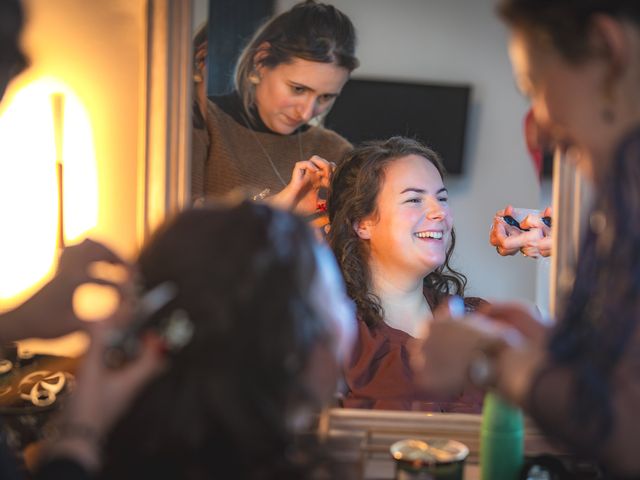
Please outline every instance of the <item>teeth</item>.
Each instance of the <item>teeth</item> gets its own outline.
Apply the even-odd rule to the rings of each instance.
[[[423,232],[419,232],[415,234],[417,237],[421,238],[425,238],[442,239],[443,235],[443,232],[427,231]]]

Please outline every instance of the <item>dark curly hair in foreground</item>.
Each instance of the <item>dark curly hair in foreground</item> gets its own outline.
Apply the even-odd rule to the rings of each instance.
[[[294,215],[259,204],[244,202],[234,207],[208,207],[184,212],[159,231],[142,251],[138,265],[147,290],[168,280],[178,286],[177,296],[167,308],[185,310],[195,326],[194,335],[190,343],[172,357],[168,370],[146,388],[109,437],[106,447],[104,478],[165,478],[198,479],[204,478],[271,479],[299,478],[307,466],[296,461],[291,422],[299,408],[317,408],[317,403],[305,385],[303,375],[314,345],[328,340],[327,328],[310,303],[310,291],[317,267],[314,251],[314,237],[305,223]]]

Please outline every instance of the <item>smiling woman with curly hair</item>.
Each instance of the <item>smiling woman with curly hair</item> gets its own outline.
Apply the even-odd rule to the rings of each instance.
[[[412,338],[419,336],[432,317],[432,309],[451,295],[463,296],[467,278],[450,267],[450,261],[455,242],[447,191],[443,182],[443,168],[437,154],[417,141],[395,136],[388,140],[367,143],[351,152],[335,172],[328,201],[328,208],[331,225],[329,240],[342,271],[349,294],[356,304],[359,321],[359,337],[355,351],[346,369],[348,391],[343,403],[347,407],[473,412],[481,411],[482,394],[476,391],[462,392],[452,397],[438,397],[415,388],[408,363],[408,345]],[[467,310],[474,310],[482,300],[468,297],[465,302]]]

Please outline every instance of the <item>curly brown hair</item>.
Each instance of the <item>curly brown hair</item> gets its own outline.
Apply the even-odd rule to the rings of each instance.
[[[377,200],[384,178],[386,167],[397,159],[411,155],[417,155],[423,157],[435,166],[444,179],[444,168],[438,154],[416,140],[397,136],[384,141],[376,141],[366,142],[351,151],[336,170],[333,176],[327,205],[331,228],[328,238],[344,277],[348,294],[356,304],[359,318],[372,327],[382,322],[384,315],[380,300],[371,290],[371,278],[368,245],[358,237],[353,225],[357,222],[375,213]],[[450,259],[455,246],[455,233],[452,228],[450,245],[447,249],[445,263],[424,278],[424,286],[431,293],[436,304],[446,295],[454,294],[463,296],[467,280],[464,275],[454,270],[450,265]]]

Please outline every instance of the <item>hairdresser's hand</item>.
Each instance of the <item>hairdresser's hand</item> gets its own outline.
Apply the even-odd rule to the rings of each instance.
[[[143,339],[139,355],[134,361],[117,370],[110,369],[104,365],[104,352],[107,338],[112,324],[122,323],[122,318],[114,318],[123,315],[124,308],[111,319],[90,325],[91,344],[78,373],[76,387],[59,419],[60,436],[50,445],[46,445],[44,455],[48,458],[59,456],[76,460],[91,471],[98,470],[100,463],[100,445],[117,421],[124,413],[142,388],[153,378],[163,371],[166,366],[164,355],[164,343],[160,338],[150,333]]]
[[[411,362],[415,375],[416,383],[433,394],[456,395],[469,384],[469,365],[477,353],[489,346],[507,344],[521,344],[521,336],[516,329],[508,325],[495,322],[482,314],[476,313],[459,318],[452,314],[446,302],[434,311],[434,319],[431,324],[428,333],[419,346],[412,353]]]
[[[525,244],[521,247],[521,251],[524,255],[535,258],[542,257],[548,257],[551,253],[552,245],[551,228],[542,221],[542,217],[551,217],[553,213],[550,206],[543,211],[541,215],[529,214],[519,224],[524,228],[529,229],[531,234],[526,239]]]
[[[542,318],[538,309],[521,303],[511,302],[495,303],[484,305],[481,309],[482,314],[499,324],[511,327],[518,331],[522,335],[524,340],[529,344],[535,344],[541,346],[545,343],[548,332],[548,328]]]
[[[518,216],[516,210],[512,206],[508,206],[503,210],[496,212],[493,222],[490,234],[490,244],[496,247],[496,251],[502,256],[513,255],[519,252],[526,256],[534,258],[550,256],[551,250],[551,243],[550,228],[542,222],[542,217],[547,216],[551,216],[551,209],[547,208],[541,215],[528,214],[520,223],[521,227],[529,231],[524,231],[505,222],[504,217],[508,215],[514,217]]]
[[[130,267],[105,245],[86,238],[82,243],[66,248],[60,257],[58,269],[53,279],[18,308],[2,316],[1,321],[1,341],[13,341],[28,337],[47,338],[54,338],[85,327],[86,323],[79,318],[73,308],[73,297],[76,289],[82,285],[90,283],[112,287],[118,292],[121,298],[130,294],[130,288],[118,282],[96,276],[91,267],[97,263],[104,262],[122,267],[128,276]]]
[[[496,247],[496,251],[503,256],[507,256],[516,254],[524,244],[523,232],[519,229],[506,223],[503,218],[506,214],[513,216],[514,210],[510,204],[504,209],[497,212],[494,217],[490,232],[490,244]]]
[[[318,194],[320,189],[329,187],[331,176],[336,165],[318,156],[312,156],[309,160],[297,162],[294,167],[290,182],[282,191],[270,198],[273,204],[282,208],[290,209],[301,215],[310,215],[316,211],[318,203]]]

